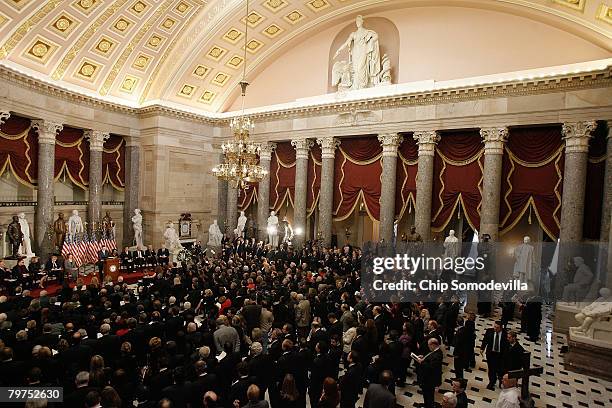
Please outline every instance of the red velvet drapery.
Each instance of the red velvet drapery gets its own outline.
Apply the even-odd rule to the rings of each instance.
[[[502,174],[502,182],[500,204],[500,233],[504,234],[514,227],[528,210],[531,222],[533,214],[549,237],[556,239],[559,233],[563,168],[564,164],[563,143],[560,124],[538,127],[531,127],[511,128],[503,157]]]
[[[113,188],[122,191],[125,186],[125,141],[121,136],[117,135],[111,134],[109,139],[105,141],[102,155],[103,177],[103,184],[110,183]]]
[[[607,154],[607,127],[606,122],[600,121],[590,142],[589,149],[587,170],[586,197],[586,201],[584,209],[584,217],[583,234],[584,238],[598,240],[600,237],[603,197],[604,193],[605,171],[605,166]]]
[[[89,143],[85,142],[83,130],[64,126],[56,138],[55,153],[55,163],[54,176],[56,182],[64,174],[69,177],[72,182],[81,188],[85,189],[88,184],[89,170]]]
[[[361,196],[364,202],[366,209],[371,219],[379,220],[382,164],[381,162],[382,150],[380,143],[376,137],[361,137],[357,138],[343,139],[335,157],[334,188],[334,216],[336,220],[343,220],[351,215]]]
[[[434,159],[434,173],[432,203],[432,229],[438,232],[444,230],[454,214],[458,204],[463,210],[467,221],[473,229],[480,229],[480,207],[482,195],[483,153],[484,149],[478,129],[461,131],[444,132],[436,149]]]
[[[311,148],[308,160],[307,183],[307,210],[308,216],[311,216],[316,208],[318,201],[321,179],[321,148],[316,144]]]
[[[257,199],[258,189],[258,183],[248,183],[245,189],[240,189],[238,193],[238,207],[240,211],[246,211],[252,204],[257,202],[258,198]]]
[[[403,141],[398,148],[398,157],[396,173],[396,186],[395,213],[398,219],[401,219],[405,211],[411,212],[415,205],[416,193],[416,178],[418,166],[418,147],[411,134],[405,134]]]
[[[32,188],[36,183],[38,168],[38,141],[36,132],[31,127],[31,121],[28,119],[12,115],[0,126],[0,176],[6,171],[10,171],[19,182]]]
[[[270,168],[270,209],[277,211],[288,202],[293,207],[293,202],[295,187],[295,151],[289,142],[279,142],[273,153]]]

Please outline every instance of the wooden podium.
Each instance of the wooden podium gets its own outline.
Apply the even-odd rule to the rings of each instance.
[[[113,282],[116,282],[118,277],[120,274],[120,262],[119,258],[116,257],[112,258],[107,258],[104,262],[103,266],[104,276],[110,276]]]

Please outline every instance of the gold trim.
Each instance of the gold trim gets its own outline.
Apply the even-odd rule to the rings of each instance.
[[[29,154],[31,147],[27,139],[31,127],[29,127],[21,133],[17,135],[9,135],[5,133],[0,131],[0,138],[4,138],[8,140],[16,141],[23,138],[23,143],[25,144],[26,148],[24,153],[27,161],[27,164],[24,170],[25,175],[28,177],[28,180],[24,180],[19,177],[15,171],[12,164],[10,160],[11,156],[7,153],[7,159],[4,164],[2,169],[0,172],[0,176],[3,174],[7,166],[9,166],[11,173],[21,184],[34,188],[34,179],[31,178],[29,174],[29,170],[32,164],[32,161]]]
[[[590,158],[588,158],[588,162],[592,164],[598,164],[606,161],[608,157],[608,155],[607,153],[601,156]]]
[[[382,152],[381,152],[371,159],[363,161],[356,160],[350,157],[350,155],[346,153],[342,147],[339,147],[339,151],[341,152],[343,156],[345,156],[348,161],[354,164],[359,165],[367,165],[372,164],[377,161],[382,157]]]
[[[545,159],[539,162],[533,163],[524,161],[520,159],[512,153],[512,151],[506,147],[505,150],[508,154],[511,159],[523,167],[531,168],[535,168],[544,166],[555,160],[557,156],[565,149],[563,143],[558,149]]]
[[[293,161],[295,162],[289,164],[284,162],[279,158],[276,150],[274,150],[274,153],[279,164],[281,166],[285,168],[290,168],[295,167],[296,163],[296,161]]]

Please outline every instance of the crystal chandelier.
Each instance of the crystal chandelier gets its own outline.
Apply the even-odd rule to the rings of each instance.
[[[233,135],[232,139],[223,143],[221,147],[224,157],[224,162],[215,166],[212,170],[213,173],[218,179],[226,181],[234,188],[247,188],[247,183],[260,182],[267,173],[258,163],[261,149],[260,144],[252,142],[249,138],[250,132],[254,129],[254,125],[250,118],[244,115],[244,101],[246,89],[249,84],[246,80],[246,70],[248,22],[249,8],[247,0],[246,8],[245,27],[244,59],[243,68],[243,79],[240,83],[242,102],[242,108],[240,116],[230,120],[229,126]]]

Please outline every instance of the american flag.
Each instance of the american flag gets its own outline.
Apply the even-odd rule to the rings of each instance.
[[[76,266],[78,267],[84,264],[95,264],[98,260],[98,253],[104,245],[110,251],[117,248],[115,237],[102,237],[98,240],[95,233],[92,233],[89,237],[86,232],[80,237],[73,237],[69,235],[66,236],[61,252],[62,257],[66,258],[69,253],[72,253]]]

